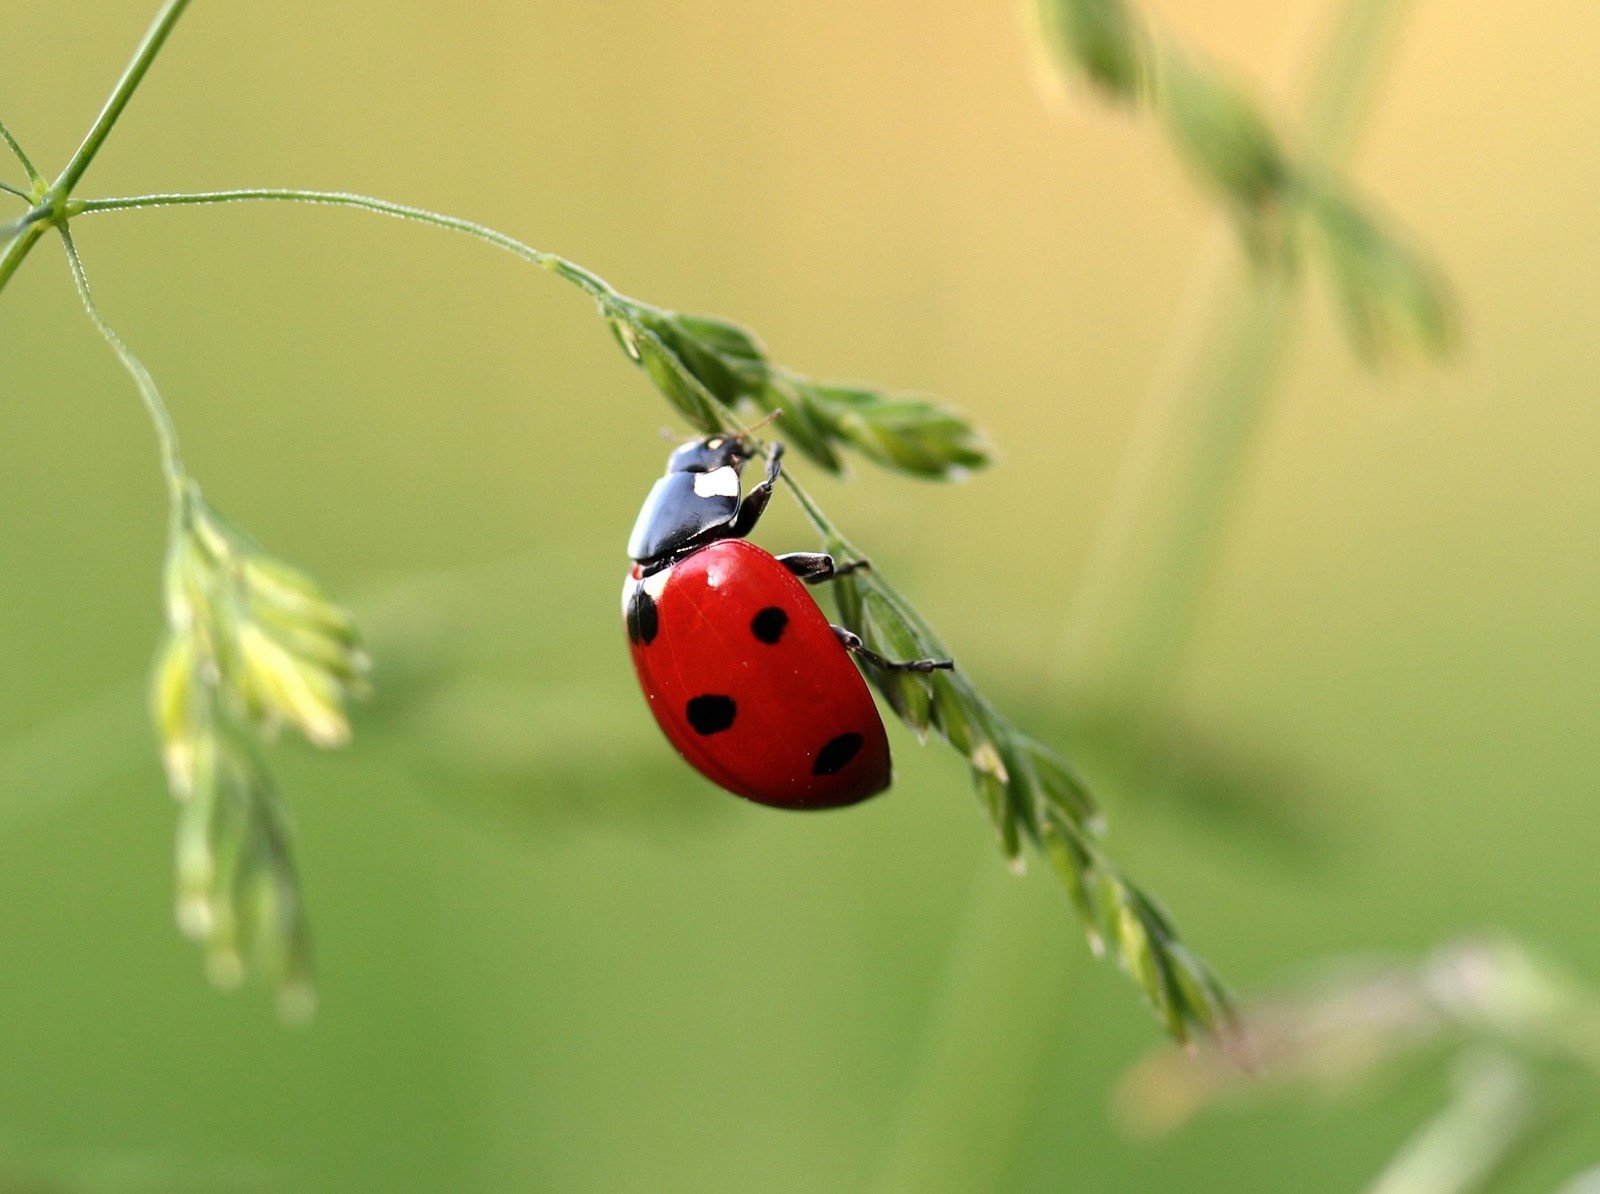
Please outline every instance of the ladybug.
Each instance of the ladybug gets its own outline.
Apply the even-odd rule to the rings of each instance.
[[[823,553],[771,554],[746,539],[764,512],[781,469],[782,443],[770,445],[764,479],[743,495],[740,472],[755,453],[746,437],[713,435],[678,446],[643,504],[627,548],[633,562],[622,593],[623,614],[637,676],[657,723],[684,759],[714,783],[754,802],[786,809],[824,809],[854,804],[887,789],[891,781],[890,752],[882,720],[851,652],[874,668],[925,672],[953,667],[949,660],[889,661],[866,647],[858,636],[830,622],[805,588],[867,566],[865,561],[840,562]]]

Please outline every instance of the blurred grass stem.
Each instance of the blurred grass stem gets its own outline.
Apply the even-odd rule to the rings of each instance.
[[[1160,381],[1137,429],[1065,635],[1064,665],[1073,688],[1093,694],[1097,703],[1145,708],[1162,705],[1180,669],[1204,600],[1228,522],[1298,311],[1294,281],[1247,269],[1227,249],[1228,231],[1220,225],[1199,264],[1191,299],[1169,343],[1170,376]],[[1347,157],[1405,5],[1404,0],[1351,0],[1341,5],[1305,103],[1302,145],[1313,166],[1333,167]]]
[[[1038,940],[1054,932],[1060,906],[1033,882],[1019,883],[983,858],[929,1011],[923,1039],[912,1060],[906,1089],[878,1172],[869,1188],[875,1194],[940,1194],[1005,1188],[1043,1072],[1038,1025],[1056,1022],[1078,965],[1075,955],[1035,948]],[[971,1031],[973,1024],[991,1025],[985,1031]]]

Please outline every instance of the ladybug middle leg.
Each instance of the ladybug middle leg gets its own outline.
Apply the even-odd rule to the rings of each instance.
[[[793,574],[807,584],[818,584],[844,576],[859,570],[868,570],[871,566],[867,559],[859,559],[836,563],[831,555],[824,553],[794,552],[775,557]]]
[[[868,648],[859,636],[841,626],[832,626],[836,637],[845,648],[880,669],[895,671],[930,672],[934,670],[954,670],[953,660],[920,659],[904,661],[892,661]]]

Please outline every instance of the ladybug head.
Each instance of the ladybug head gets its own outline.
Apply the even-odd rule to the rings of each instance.
[[[748,442],[741,437],[725,434],[716,434],[681,445],[671,453],[667,468],[667,473],[688,472],[692,473],[711,472],[730,466],[737,474],[753,453]]]

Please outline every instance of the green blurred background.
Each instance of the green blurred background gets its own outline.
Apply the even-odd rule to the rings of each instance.
[[[471,242],[350,212],[260,206],[101,216],[76,231],[104,310],[160,378],[207,494],[272,549],[318,573],[369,617],[380,689],[344,755],[277,751],[317,935],[322,1007],[308,1030],[282,1029],[261,990],[219,996],[171,922],[171,813],[143,722],[141,682],[158,634],[164,500],[153,441],[135,394],[80,312],[55,246],[43,244],[0,302],[0,819],[8,844],[0,881],[0,1166],[82,1189],[396,1190],[1352,1190],[1370,1177],[1438,1097],[1436,1074],[1413,1073],[1339,1104],[1214,1115],[1153,1144],[1118,1132],[1107,1094],[1159,1031],[1122,977],[1089,959],[1070,910],[1047,875],[1007,876],[955,758],[894,730],[900,779],[890,796],[842,815],[782,816],[712,791],[669,754],[637,696],[616,611],[627,528],[663,457],[664,408],[575,291]],[[1016,5],[973,0],[593,5],[286,0],[194,6],[79,193],[290,185],[362,191],[472,217],[574,258],[641,299],[747,321],[795,368],[936,393],[973,412],[1004,451],[1002,467],[946,489],[877,474],[813,486],[831,514],[939,627],[977,683],[1038,734],[1067,747],[1063,631],[1094,531],[1217,216],[1151,123],[1114,115],[1085,93],[1043,102]],[[1113,850],[1176,913],[1191,943],[1247,991],[1333,953],[1422,950],[1459,932],[1498,925],[1588,976],[1600,976],[1596,894],[1600,443],[1599,8],[1586,0],[1522,7],[1434,1],[1412,5],[1360,143],[1352,174],[1428,243],[1460,289],[1467,349],[1450,368],[1364,372],[1314,292],[1259,441],[1182,686],[1187,713],[1318,778],[1286,813],[1306,829],[1294,843],[1113,791]],[[0,27],[0,112],[44,169],[64,162],[152,14],[153,4],[86,0],[66,6],[7,4]],[[1291,108],[1330,3],[1171,0],[1148,7]],[[1600,1156],[1600,1121],[1565,1123],[1512,1187],[1538,1191]],[[791,504],[778,501],[759,538],[778,550],[814,543]]]

